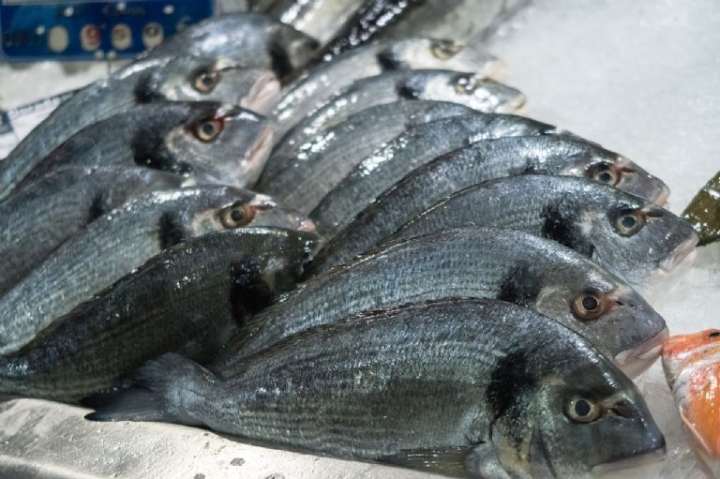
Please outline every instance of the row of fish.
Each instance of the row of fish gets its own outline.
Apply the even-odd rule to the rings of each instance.
[[[662,208],[669,194],[668,186],[625,157],[554,126],[516,115],[526,102],[521,92],[491,79],[500,64],[493,56],[453,41],[424,38],[358,32],[354,20],[401,6],[393,28],[401,32],[402,19],[426,18],[433,8],[449,14],[468,2],[365,2],[348,15],[341,41],[313,38],[260,13],[238,14],[215,18],[190,28],[109,77],[78,92],[39,126],[0,165],[0,256],[8,266],[0,278],[0,397],[37,397],[98,407],[90,419],[167,421],[201,426],[278,446],[468,477],[573,477],[664,452],[664,440],[632,380],[655,360],[668,331],[664,319],[634,290],[689,259],[698,238],[689,224]],[[287,20],[293,2],[258,2],[257,9],[275,8]],[[329,8],[330,2],[303,2],[310,8]],[[311,20],[304,31],[328,28]],[[322,53],[328,61],[311,64]]]

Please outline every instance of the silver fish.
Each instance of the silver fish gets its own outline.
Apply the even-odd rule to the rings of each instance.
[[[378,42],[366,45],[339,56],[331,62],[322,63],[312,68],[283,91],[283,97],[274,111],[274,115],[284,132],[320,108],[338,93],[349,87],[357,80],[378,75],[385,71],[403,69],[439,69],[474,72],[478,78],[490,76],[498,70],[501,64],[495,57],[480,51],[470,55],[463,46],[451,41],[422,38],[409,38],[393,42]],[[275,140],[283,138],[279,133]]]
[[[111,387],[116,378],[129,373],[144,361],[165,352],[175,351],[201,361],[208,361],[234,331],[236,323],[270,300],[274,294],[290,289],[298,279],[302,262],[312,245],[313,235],[278,229],[249,228],[205,235],[175,246],[154,258],[137,271],[124,277],[101,295],[71,311],[56,327],[45,331],[20,353],[0,358],[0,397],[24,396],[74,402],[94,392]]]
[[[677,216],[647,200],[600,183],[581,178],[550,176],[527,175],[511,178],[502,178],[464,189],[443,200],[403,226],[387,240],[388,242],[464,225],[508,228],[523,231],[559,242],[589,257],[608,270],[624,278],[631,284],[638,285],[651,281],[657,276],[670,271],[693,252],[698,238],[691,225]]]
[[[566,132],[553,126],[518,116],[509,115],[476,113],[476,114],[439,120],[414,127],[378,148],[375,152],[354,167],[353,171],[326,195],[310,215],[317,223],[320,234],[329,239],[351,222],[354,217],[382,193],[415,169],[448,152],[476,142],[496,138],[518,136],[535,136],[565,134]]]
[[[80,130],[96,122],[127,110],[138,104],[161,100],[182,101],[223,101],[228,104],[241,103],[248,92],[237,89],[247,83],[246,73],[235,64],[228,61],[188,57],[148,60],[130,65],[112,74],[108,78],[85,87],[61,105],[26,137],[15,148],[0,164],[0,199],[6,197],[15,186],[49,153]]]
[[[218,367],[233,368],[228,366],[291,335],[318,325],[334,323],[348,315],[367,310],[388,308],[416,301],[458,296],[495,298],[529,307],[558,321],[581,334],[603,352],[609,355],[628,373],[635,374],[647,368],[659,353],[657,346],[668,336],[665,321],[642,297],[621,279],[608,272],[588,258],[558,243],[522,232],[502,229],[465,227],[443,231],[382,247],[349,263],[309,279],[288,295],[247,323],[239,339],[224,356],[230,361],[220,361]]]
[[[489,79],[478,79],[474,74],[447,70],[402,70],[387,72],[355,82],[352,86],[328,100],[324,106],[295,125],[276,145],[273,152],[273,157],[288,158],[296,154],[299,147],[311,141],[325,130],[342,122],[350,116],[372,106],[394,102],[401,100],[423,100],[446,101],[464,105],[478,111],[490,113],[514,113],[525,104],[525,96],[516,89]],[[271,175],[275,170],[271,169],[267,175]]]
[[[605,357],[574,332],[526,308],[496,301],[447,299],[346,318],[339,324],[316,328],[253,357],[237,374],[225,379],[174,353],[148,363],[135,376],[138,389],[125,392],[108,406],[87,416],[91,420],[163,421],[197,425],[286,448],[297,449],[351,459],[381,462],[457,477],[498,479],[539,477],[588,478],[595,467],[662,457],[666,444],[638,389]]]
[[[33,181],[56,169],[71,166],[113,165],[142,166],[185,176],[189,184],[220,183],[241,187],[255,183],[269,154],[272,137],[272,126],[264,117],[239,107],[230,107],[214,102],[158,102],[138,106],[93,124],[75,134],[53,151],[29,173],[20,185]]]
[[[286,24],[290,25],[316,39],[322,44],[328,42],[343,27],[344,23],[350,19],[355,11],[362,5],[363,0],[281,0],[275,2],[266,12]]]
[[[297,212],[280,207],[269,197],[230,187],[211,186],[150,193],[139,197],[93,222],[80,234],[67,241],[19,283],[0,297],[0,354],[8,354],[16,351],[34,338],[36,334],[84,301],[89,299],[162,251],[187,239],[218,231],[232,230],[248,226],[276,226],[308,231],[314,229],[312,222]]]
[[[274,155],[269,159],[260,180],[254,189],[272,195],[285,204],[295,205],[302,211],[309,212],[359,163],[373,152],[379,145],[391,140],[413,126],[444,118],[470,114],[472,110],[464,106],[445,102],[420,101],[401,101],[365,109],[351,116],[345,121],[327,129],[310,141],[300,146],[296,154],[286,157]]]

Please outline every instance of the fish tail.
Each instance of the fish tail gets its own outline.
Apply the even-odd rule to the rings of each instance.
[[[96,411],[85,416],[88,420],[99,421],[146,421],[167,422],[190,425],[202,425],[201,421],[195,419],[193,411],[209,397],[209,391],[215,378],[211,373],[193,361],[178,354],[170,353],[145,363],[133,376],[133,387],[101,399],[102,404],[95,403]]]

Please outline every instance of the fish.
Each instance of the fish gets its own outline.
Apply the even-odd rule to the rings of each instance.
[[[131,372],[146,360],[166,352],[177,352],[200,361],[209,360],[247,315],[271,300],[274,294],[290,289],[298,279],[303,261],[312,245],[313,234],[273,228],[242,228],[200,236],[171,247],[131,274],[124,276],[97,297],[73,309],[52,328],[47,329],[20,351],[0,358],[0,397],[31,397],[73,403],[90,394],[114,387],[116,379]]]
[[[343,458],[378,462],[456,477],[478,478],[541,477],[587,478],[594,469],[662,457],[666,442],[635,385],[604,356],[574,332],[531,310],[500,301],[451,298],[351,316],[336,324],[315,328],[255,355],[236,374],[224,378],[177,354],[167,354],[144,365],[134,376],[136,388],[127,390],[85,418],[97,421],[163,421],[199,426],[280,447]]]
[[[624,192],[616,188],[583,178],[542,175],[526,175],[493,180],[461,190],[438,203],[401,227],[383,242],[390,242],[421,235],[447,228],[469,225],[516,229],[556,241],[594,260],[603,267],[638,287],[670,272],[686,259],[691,261],[697,242],[697,234],[687,222],[650,201]]]
[[[148,59],[171,58],[181,55],[187,55],[203,57],[225,57],[235,62],[243,68],[259,68],[272,71],[278,78],[282,79],[311,60],[316,54],[319,44],[317,40],[270,16],[260,13],[239,12],[218,15],[190,26],[181,32],[169,38],[140,57],[140,62]]]
[[[660,344],[668,335],[664,319],[629,285],[588,258],[558,243],[523,232],[496,228],[463,227],[450,229],[379,247],[346,264],[307,279],[292,292],[279,298],[276,303],[248,321],[241,329],[241,333],[218,361],[217,367],[232,370],[232,365],[289,336],[322,324],[332,324],[349,315],[373,309],[385,309],[412,302],[458,296],[497,299],[528,307],[556,320],[577,332],[610,357],[628,374],[635,375],[644,370],[658,357]]]
[[[6,197],[12,190],[46,155],[83,128],[118,113],[126,111],[138,104],[160,101],[220,101],[228,104],[241,103],[247,92],[237,89],[246,82],[245,72],[234,64],[225,60],[196,58],[183,56],[134,63],[117,71],[105,79],[95,82],[80,90],[51,113],[49,117],[33,129],[11,152],[0,164],[0,200]],[[259,90],[276,88],[267,85]]]
[[[545,174],[574,176],[592,179],[635,193],[666,192],[668,187],[623,156],[582,140],[558,135],[501,138],[479,142],[450,152],[415,170],[385,192],[355,217],[351,223],[327,242],[315,256],[308,269],[310,273],[326,270],[370,249],[409,221],[454,192],[494,178],[527,174]]]
[[[177,174],[186,178],[186,184],[222,183],[243,188],[255,183],[269,155],[272,142],[272,125],[266,118],[243,108],[214,102],[158,102],[137,106],[82,129],[47,155],[25,178],[20,185],[37,180],[49,172],[68,166],[141,166]]]
[[[363,4],[363,0],[281,0],[276,2],[264,12],[268,14],[314,38],[322,45],[328,43],[351,17],[356,10]]]
[[[303,215],[279,205],[271,198],[248,191],[224,186],[207,186],[168,191],[152,192],[138,197],[96,220],[80,233],[64,243],[20,282],[0,297],[0,354],[9,354],[15,352],[28,343],[41,331],[82,303],[88,300],[165,249],[189,239],[213,232],[260,226],[281,227],[312,232],[315,226]]]
[[[371,107],[350,116],[347,120],[325,130],[313,139],[302,145],[296,153],[285,157],[274,155],[268,160],[260,180],[255,186],[256,190],[272,195],[285,204],[291,204],[305,212],[311,211],[358,163],[371,154],[379,145],[391,140],[413,126],[444,118],[470,114],[472,109],[454,103],[418,100],[414,101],[402,101]]]
[[[296,154],[298,149],[322,134],[326,129],[342,122],[352,115],[373,106],[404,100],[425,100],[446,101],[464,105],[478,111],[489,113],[516,113],[525,103],[525,96],[516,89],[489,79],[479,79],[472,73],[465,73],[449,70],[403,70],[387,72],[355,82],[352,86],[333,97],[321,108],[301,121],[285,134],[280,130],[277,135],[284,135],[281,141],[276,142],[272,157],[287,158]],[[272,174],[274,170],[269,170],[268,175]]]
[[[720,172],[718,172],[696,195],[682,213],[683,218],[690,222],[698,233],[699,237],[699,246],[703,246],[720,240],[720,202],[717,201],[720,196]]]
[[[570,133],[551,125],[513,115],[475,113],[475,114],[438,120],[413,127],[381,146],[355,166],[352,171],[325,196],[309,216],[316,222],[320,235],[330,240],[359,213],[382,193],[417,168],[448,152],[480,141],[504,137],[523,136],[562,135]]]
[[[178,188],[183,179],[175,175],[140,168],[98,167],[64,168],[47,175],[13,194],[0,204],[0,265],[0,293],[6,290],[27,274],[64,242],[104,214],[123,204],[134,197],[148,192]]]
[[[378,75],[384,72],[403,69],[436,69],[474,72],[478,78],[491,77],[501,69],[502,63],[496,58],[482,50],[470,52],[462,45],[451,41],[417,37],[390,42],[376,42],[362,46],[337,57],[331,62],[325,62],[314,66],[284,89],[282,98],[273,112],[273,117],[277,120],[282,131],[286,131],[319,109],[337,94],[352,86],[356,81]],[[278,142],[284,134],[277,133],[275,137]]]

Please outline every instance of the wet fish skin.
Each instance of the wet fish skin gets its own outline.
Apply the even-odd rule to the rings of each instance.
[[[318,136],[301,146],[295,154],[285,157],[271,156],[256,189],[273,196],[283,203],[293,205],[304,212],[310,212],[358,163],[371,154],[379,145],[391,140],[413,126],[443,118],[471,114],[472,110],[464,106],[453,103],[418,100],[414,101],[401,101],[367,108],[351,116],[346,120],[321,132]]]
[[[46,330],[19,353],[0,358],[0,395],[43,398],[66,402],[75,402],[91,393],[112,387],[116,378],[129,373],[144,361],[163,353],[173,351],[201,361],[208,361],[248,313],[271,299],[275,293],[290,289],[297,280],[302,262],[312,244],[313,235],[278,229],[249,228],[210,234],[176,245],[150,261],[137,271],[124,277],[96,298],[75,308],[54,328]]]
[[[314,329],[253,357],[240,372],[224,380],[178,355],[166,355],[145,365],[136,376],[139,389],[125,392],[111,405],[87,416],[93,420],[154,420],[207,426],[217,431],[268,442],[275,446],[318,452],[344,458],[376,461],[458,477],[547,477],[586,477],[594,466],[664,451],[664,440],[637,388],[607,359],[576,334],[531,310],[499,301],[447,299],[350,317],[337,324]],[[570,419],[569,408],[582,399],[604,408],[598,419],[583,424]]]
[[[601,351],[613,358],[628,372],[650,366],[644,355],[668,334],[665,321],[642,297],[621,279],[608,272],[588,258],[555,242],[517,231],[491,228],[466,227],[447,230],[381,247],[342,266],[310,278],[275,304],[252,319],[243,328],[242,339],[229,348],[224,360],[218,361],[217,370],[232,371],[234,363],[303,330],[323,324],[332,324],[349,315],[368,310],[389,308],[417,301],[455,297],[480,297],[498,299],[526,306],[550,317],[581,334]]]
[[[342,28],[345,23],[362,4],[364,0],[281,0],[274,3],[266,12],[286,24],[290,25],[316,39],[322,44],[327,42]]]
[[[247,81],[243,70],[225,60],[219,60],[188,57],[178,57],[143,61],[132,64],[112,74],[106,79],[94,83],[82,89],[56,109],[53,113],[26,136],[0,164],[0,199],[4,198],[46,155],[83,128],[118,113],[126,111],[138,104],[164,100],[181,101],[224,101],[231,103],[235,98],[242,99],[247,92],[241,92],[237,88]],[[208,76],[219,78],[218,86],[209,91],[198,91],[192,87],[198,78]],[[221,93],[234,89],[233,96],[224,99],[214,94],[215,88]],[[226,83],[227,87],[217,88]]]
[[[283,132],[287,130],[319,109],[338,93],[352,86],[355,81],[378,75],[386,71],[404,69],[439,69],[475,72],[478,78],[489,76],[497,72],[502,62],[483,50],[472,51],[452,41],[413,37],[392,42],[375,42],[344,53],[330,62],[325,62],[311,68],[283,91],[283,98],[273,112]],[[283,136],[276,133],[276,140],[280,140]]]
[[[152,191],[173,189],[179,187],[183,179],[175,175],[138,168],[102,167],[63,168],[45,176],[17,191],[0,204],[0,262],[3,266],[0,272],[0,293],[4,292],[29,272],[56,249],[61,244],[99,217],[136,196]]]
[[[307,231],[315,228],[304,215],[277,205],[272,198],[252,192],[223,186],[208,186],[145,194],[99,218],[78,235],[67,241],[19,283],[0,297],[0,354],[13,353],[33,339],[35,335],[84,301],[88,300],[165,249],[189,239],[213,232],[260,226],[282,227]]]
[[[421,235],[447,228],[469,225],[516,229],[556,241],[589,257],[608,270],[624,278],[633,285],[640,285],[672,267],[693,252],[698,237],[687,222],[649,201],[595,181],[571,177],[527,175],[494,180],[464,189],[446,198],[403,226],[385,241],[390,242]]]
[[[319,234],[330,240],[359,213],[382,193],[415,169],[448,152],[479,141],[505,137],[520,136],[562,135],[567,133],[551,125],[512,115],[475,113],[470,115],[439,120],[414,127],[378,148],[375,152],[354,167],[353,171],[329,193],[323,199],[309,215],[317,223]]]
[[[478,111],[489,113],[514,113],[525,104],[525,96],[516,89],[489,79],[479,79],[472,73],[464,73],[451,70],[400,70],[385,72],[379,75],[356,81],[352,86],[334,96],[321,108],[301,121],[285,134],[281,130],[277,135],[284,135],[273,150],[273,157],[288,158],[296,154],[300,147],[323,133],[323,131],[344,121],[351,115],[373,106],[404,100],[424,100],[445,101],[464,105]],[[268,171],[267,176],[273,176],[274,168]]]
[[[245,68],[260,68],[272,71],[281,79],[304,65],[314,56],[319,45],[315,39],[266,14],[242,12],[219,15],[193,25],[147,52],[141,59],[153,59],[187,55],[206,57],[227,57]]]

